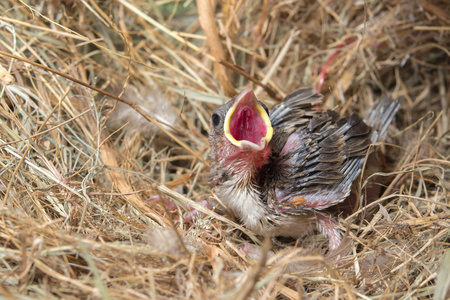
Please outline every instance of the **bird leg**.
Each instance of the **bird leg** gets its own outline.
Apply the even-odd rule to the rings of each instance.
[[[171,200],[165,196],[163,195],[155,195],[145,200],[145,202],[152,203],[157,202],[161,203],[166,206],[167,210],[172,213],[174,213],[177,209],[177,205]],[[183,223],[186,224],[190,222],[198,215],[199,211],[196,209],[188,205],[186,210],[190,211],[185,215],[183,219]],[[212,206],[210,202],[206,200],[201,201],[197,203],[209,209],[212,209]]]
[[[321,233],[327,237],[328,237],[329,241],[329,250],[333,250],[337,249],[340,245],[342,240],[342,232],[340,228],[338,227],[336,219],[332,216],[330,215],[326,215],[319,213],[316,214],[317,222],[317,226]]]

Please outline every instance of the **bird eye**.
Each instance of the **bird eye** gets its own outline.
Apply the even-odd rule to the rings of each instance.
[[[221,120],[219,115],[215,113],[212,116],[212,122],[215,127],[219,125]]]

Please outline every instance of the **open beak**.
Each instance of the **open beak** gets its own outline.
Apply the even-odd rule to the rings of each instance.
[[[256,97],[251,89],[246,89],[235,96],[233,103],[226,115],[224,125],[224,131],[227,138],[232,144],[244,150],[262,151],[272,138],[273,132],[269,116],[263,107],[258,102]]]

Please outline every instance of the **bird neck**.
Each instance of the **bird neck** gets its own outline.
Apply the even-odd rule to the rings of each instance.
[[[219,160],[216,160],[212,166],[214,176],[211,181],[216,185],[215,191],[220,200],[234,212],[234,213],[245,225],[248,228],[259,234],[263,233],[271,226],[268,222],[269,215],[265,206],[261,200],[263,196],[264,192],[261,188],[260,183],[261,179],[264,174],[263,168],[269,162],[271,151],[269,146],[260,151],[243,151],[238,149]]]
[[[241,183],[253,183],[259,180],[260,175],[260,171],[263,166],[268,163],[269,158],[271,151],[269,147],[265,147],[262,151],[240,151],[233,156],[227,159],[225,163],[229,165],[230,170],[232,170],[232,174],[236,176],[240,179]]]

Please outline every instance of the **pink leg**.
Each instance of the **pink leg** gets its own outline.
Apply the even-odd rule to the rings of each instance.
[[[155,195],[145,200],[145,202],[152,203],[156,203],[163,202],[166,207],[169,211],[172,211],[176,209],[177,207],[174,202],[167,198],[166,196],[162,195]]]
[[[338,248],[340,246],[342,239],[342,232],[337,226],[337,224],[335,218],[330,215],[316,214],[317,218],[317,224],[318,228],[322,233],[324,235],[329,238],[329,244],[330,250],[334,250]]]
[[[164,195],[156,195],[147,199],[146,202],[158,202],[162,201],[167,208],[170,212],[174,212],[178,209],[175,203]],[[199,213],[199,211],[190,206],[188,206],[189,213],[187,213],[183,219],[183,223],[187,223],[191,221]],[[206,200],[203,200],[199,202],[199,204],[209,209],[212,209],[212,205]]]
[[[190,206],[188,206],[188,209],[191,211],[183,218],[184,223],[186,223],[190,221],[194,218],[196,217],[199,212],[198,210]],[[203,201],[197,202],[201,205],[211,210],[212,209],[212,205],[206,200],[201,200]]]

